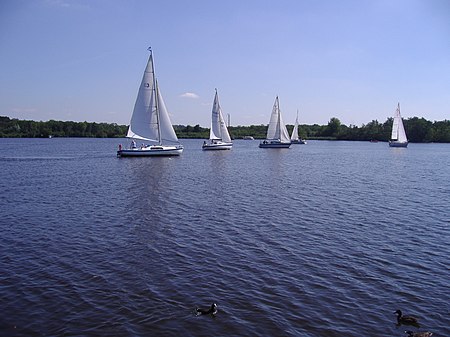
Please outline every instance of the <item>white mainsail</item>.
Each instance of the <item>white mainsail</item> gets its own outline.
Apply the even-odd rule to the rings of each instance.
[[[282,142],[290,142],[289,134],[285,125],[282,119],[281,112],[279,106],[279,100],[277,96],[274,104],[268,128],[267,135],[266,139],[271,140],[279,140]]]
[[[131,119],[127,134],[127,138],[133,138],[137,139],[158,141],[157,121],[156,112],[155,91],[155,87],[153,63],[152,53],[151,52],[143,76],[136,100]]]
[[[219,102],[217,90],[216,91],[212,111],[212,117],[211,124],[209,140],[221,140],[228,143],[231,142],[231,138],[227,129],[223,116]]]
[[[151,51],[138,93],[130,123],[126,137],[137,139],[158,142],[160,145],[164,141],[178,142],[178,139],[174,131],[165,105],[156,82],[154,71],[152,52]]]
[[[394,117],[392,131],[391,135],[391,139],[400,143],[403,143],[408,141],[400,113],[400,106],[398,102],[398,106]]]
[[[298,131],[298,125],[299,127],[298,118],[298,111],[297,109],[297,114],[294,126],[291,137],[291,141],[297,141],[299,140]]]

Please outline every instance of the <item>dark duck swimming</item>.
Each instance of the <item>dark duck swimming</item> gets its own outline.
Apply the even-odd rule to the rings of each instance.
[[[418,320],[415,318],[411,316],[405,316],[403,315],[401,310],[398,310],[393,313],[396,314],[397,314],[397,322],[400,326],[401,324],[408,325],[419,326]]]
[[[408,334],[408,337],[430,337],[434,334],[432,332],[428,332],[428,331],[421,332],[417,331],[418,332],[409,331],[405,331],[406,334]]]
[[[210,309],[205,309],[199,308],[197,307],[195,311],[197,316],[203,315],[207,315],[209,314],[213,316],[215,316],[217,313],[217,307],[216,303],[212,303],[212,305],[208,308]]]

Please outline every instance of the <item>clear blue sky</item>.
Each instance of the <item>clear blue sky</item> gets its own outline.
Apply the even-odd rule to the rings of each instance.
[[[239,0],[233,1],[189,0],[0,0],[0,114],[20,119],[89,121],[128,124],[148,55],[147,47],[151,46],[154,52],[156,73],[162,93],[174,124],[209,126],[214,91],[217,87],[223,112],[231,115],[231,125],[267,124],[276,95],[280,97],[280,106],[286,123],[293,125],[298,108],[300,123],[326,124],[331,117],[337,117],[345,124],[361,125],[376,119],[382,123],[393,114],[399,101],[403,117],[423,117],[431,121],[450,119],[450,1],[446,0]]]

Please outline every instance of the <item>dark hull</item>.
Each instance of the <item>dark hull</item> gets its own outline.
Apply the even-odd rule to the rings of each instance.
[[[298,139],[300,140],[293,140],[292,139],[291,144],[305,144],[307,143],[306,140],[302,140]]]
[[[272,142],[268,141],[264,141],[259,144],[259,148],[289,148],[291,145],[291,143]]]
[[[397,147],[406,148],[408,146],[408,142],[404,142],[390,141],[389,144],[390,147]]]

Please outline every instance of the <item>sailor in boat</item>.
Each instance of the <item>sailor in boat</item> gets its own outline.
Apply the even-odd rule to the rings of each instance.
[[[133,139],[131,145],[132,150],[133,149],[137,148],[136,147],[136,143]]]

